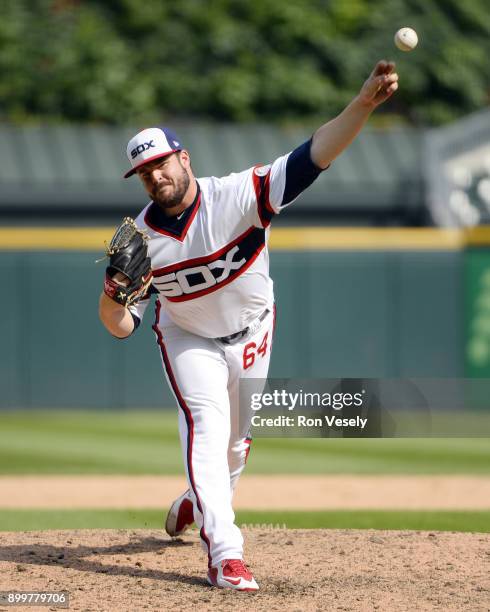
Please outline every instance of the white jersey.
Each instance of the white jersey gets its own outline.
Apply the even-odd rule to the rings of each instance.
[[[241,331],[273,304],[273,284],[269,274],[269,258],[267,244],[271,219],[296,198],[321,172],[310,159],[310,140],[292,152],[278,158],[272,164],[256,167],[220,178],[210,177],[197,179],[198,192],[192,205],[179,216],[170,218],[151,201],[136,218],[137,226],[146,231],[149,237],[148,250],[153,272],[152,293],[156,293],[160,302],[160,325],[165,327],[165,319],[192,333],[209,338],[223,337]],[[130,308],[134,318],[141,320],[150,300],[149,296]]]

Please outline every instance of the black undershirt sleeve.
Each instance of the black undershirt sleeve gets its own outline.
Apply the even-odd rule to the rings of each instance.
[[[285,205],[293,200],[308,187],[310,186],[323,170],[315,165],[311,158],[311,146],[312,138],[293,150],[290,154],[286,163],[286,180],[282,205]]]

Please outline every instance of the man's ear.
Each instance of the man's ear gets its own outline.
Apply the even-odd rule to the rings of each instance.
[[[187,150],[183,149],[179,153],[180,162],[184,168],[189,169],[191,165],[189,152]]]

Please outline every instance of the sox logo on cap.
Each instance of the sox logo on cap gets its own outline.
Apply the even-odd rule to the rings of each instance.
[[[155,127],[142,130],[129,141],[127,148],[127,155],[132,167],[123,177],[127,178],[133,175],[139,167],[148,162],[171,154],[182,149],[180,141],[173,131],[165,127]]]

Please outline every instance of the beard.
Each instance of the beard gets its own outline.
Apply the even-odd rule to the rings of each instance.
[[[158,185],[153,189],[152,198],[155,203],[164,210],[173,208],[180,204],[188,190],[190,183],[190,178],[187,170],[181,165],[181,172],[172,179],[172,183],[168,183],[164,185]]]

